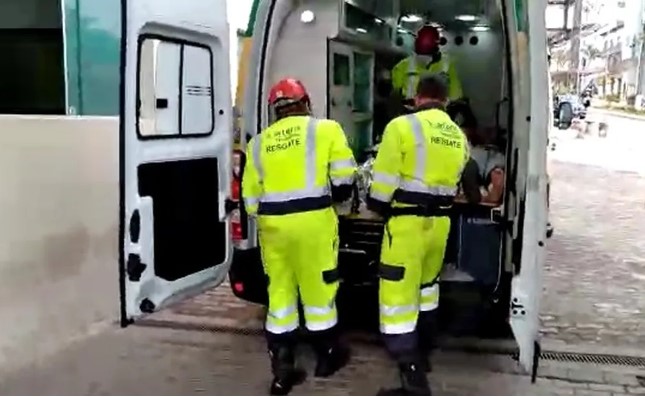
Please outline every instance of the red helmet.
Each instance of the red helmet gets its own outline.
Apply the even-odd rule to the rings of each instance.
[[[440,43],[440,34],[437,28],[433,26],[426,25],[419,29],[415,41],[415,53],[422,55],[430,55],[434,53],[438,48]]]
[[[268,101],[270,106],[281,106],[299,102],[309,103],[309,96],[307,91],[301,81],[291,78],[287,78],[278,82],[270,89]]]

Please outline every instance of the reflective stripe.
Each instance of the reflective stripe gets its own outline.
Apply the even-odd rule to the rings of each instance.
[[[345,185],[349,185],[353,184],[354,180],[354,176],[345,176],[341,177],[332,177],[331,179],[332,183],[334,186]]]
[[[427,143],[420,118],[415,114],[411,114],[406,116],[412,128],[415,142],[415,168],[412,180],[406,180],[401,183],[400,189],[404,192],[408,192],[426,194],[436,196],[455,196],[457,192],[457,186],[428,186],[424,181],[428,158]],[[396,198],[399,199],[400,195]]]
[[[385,185],[390,185],[395,188],[399,186],[400,181],[399,177],[394,175],[388,174],[382,172],[374,171],[373,174],[373,182],[387,184]]]
[[[318,197],[325,196],[330,194],[330,190],[328,186],[322,187],[315,187],[289,191],[283,192],[279,192],[265,193],[259,201],[268,203],[275,202],[281,202],[306,198],[314,197]]]
[[[437,284],[434,285],[422,288],[421,291],[421,296],[425,297],[430,296],[434,294],[438,294],[439,292],[439,285]]]
[[[442,63],[442,72],[448,74],[449,74],[450,66],[450,61],[448,57],[445,53],[442,53],[441,61]]]
[[[292,213],[323,209],[331,206],[332,202],[329,184],[316,188],[316,133],[318,124],[318,120],[310,116],[307,121],[305,144],[305,162],[304,166],[305,172],[304,188],[282,192],[265,192],[259,200],[258,215],[283,215]],[[254,154],[259,162],[260,145],[256,142],[254,149]],[[259,175],[264,175],[259,172]]]
[[[406,117],[411,125],[414,136],[416,152],[415,155],[415,164],[414,179],[422,183],[423,183],[425,177],[427,154],[427,144],[420,119],[416,114],[408,114]]]
[[[337,323],[337,318],[335,315],[334,318],[322,321],[307,321],[305,322],[306,328],[310,331],[322,331],[330,329],[336,325]]]
[[[268,331],[275,334],[280,334],[293,331],[298,328],[299,323],[297,313],[297,305],[293,305],[287,307],[276,310],[270,310],[267,314],[265,326]],[[294,314],[296,314],[293,319],[286,324],[276,324]]]
[[[252,153],[253,160],[258,176],[258,181],[261,186],[264,181],[264,172],[261,161],[261,140],[262,134],[256,136],[253,142]]]
[[[393,324],[386,324],[380,323],[380,329],[381,333],[386,334],[401,334],[413,332],[416,328],[416,321],[410,321],[405,323]]]
[[[356,164],[354,160],[352,159],[346,159],[344,160],[338,160],[330,162],[329,166],[331,171],[337,171],[349,168],[355,168]]]
[[[380,191],[374,190],[374,188],[372,188],[369,195],[370,198],[385,203],[389,203],[391,200],[393,193],[384,193]]]
[[[277,310],[273,310],[268,312],[268,317],[274,318],[277,319],[283,319],[287,317],[297,311],[297,306],[291,306]]]
[[[315,315],[327,315],[335,312],[335,306],[328,307],[312,306],[304,306],[304,310],[306,314]]]
[[[248,197],[244,198],[245,207],[253,207],[258,205],[259,201],[257,198],[253,197]]]
[[[435,302],[422,303],[420,306],[420,311],[422,312],[426,312],[435,310],[439,307],[439,303],[438,300]]]
[[[408,69],[406,86],[405,91],[405,98],[412,98],[416,95],[416,91],[415,82],[418,74],[417,69],[417,59],[416,55],[408,57]]]
[[[386,316],[393,316],[417,311],[418,306],[413,304],[414,305],[400,305],[394,306],[380,305],[380,311],[381,315]]]
[[[268,332],[275,334],[282,334],[294,331],[298,328],[298,322],[297,320],[288,324],[289,325],[280,325],[274,324],[271,322],[267,320],[265,327]]]
[[[305,142],[305,188],[312,190],[315,188],[316,176],[316,142],[315,138],[318,120],[310,116],[307,126]]]
[[[447,186],[428,186],[424,183],[418,180],[412,180],[408,181],[403,181],[401,185],[401,189],[407,191],[418,193],[424,193],[439,196],[452,196],[456,195],[457,191],[457,187]]]

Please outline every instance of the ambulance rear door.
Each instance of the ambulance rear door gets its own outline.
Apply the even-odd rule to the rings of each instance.
[[[121,97],[120,124],[120,288],[121,322],[124,327],[135,319],[220,284],[225,278],[232,259],[232,245],[227,217],[231,210],[230,205],[232,134],[232,111],[229,64],[229,27],[227,21],[226,0],[122,0]]]
[[[526,15],[526,20],[518,20],[518,26],[523,25],[526,30],[518,27],[518,36],[528,37],[528,50],[519,51],[527,58],[528,73],[524,75],[530,80],[527,84],[531,107],[526,109],[528,114],[517,114],[525,124],[528,135],[522,141],[520,156],[525,156],[526,160],[518,172],[524,173],[520,179],[524,181],[519,201],[519,212],[516,220],[517,238],[521,251],[516,257],[515,272],[511,286],[510,323],[519,348],[519,361],[524,368],[531,373],[534,382],[540,355],[539,333],[540,329],[539,313],[542,290],[542,273],[546,256],[546,238],[547,208],[546,189],[547,185],[546,158],[549,124],[548,61],[546,45],[547,41],[545,25],[545,0],[515,2],[516,15]]]

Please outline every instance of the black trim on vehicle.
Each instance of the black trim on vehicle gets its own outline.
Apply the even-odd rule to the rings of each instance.
[[[143,33],[137,39],[137,43],[138,53],[136,65],[136,109],[135,118],[136,132],[138,139],[143,141],[156,140],[186,138],[202,138],[207,137],[213,134],[215,127],[215,83],[212,71],[214,70],[214,57],[212,49],[207,45],[200,43],[174,37],[154,33]],[[141,49],[146,39],[155,39],[166,42],[180,45],[179,85],[178,104],[178,132],[175,134],[166,134],[142,135],[140,128],[140,114],[141,108],[140,86],[141,64]],[[210,86],[211,108],[211,124],[209,130],[201,133],[192,133],[186,134],[182,133],[183,125],[182,121],[183,101],[183,77],[184,55],[185,46],[190,46],[204,49],[209,52],[210,64]]]
[[[510,215],[510,207],[508,204],[511,192],[517,196],[516,187],[516,177],[512,181],[513,175],[517,176],[517,153],[512,153],[513,149],[515,131],[514,122],[515,117],[513,83],[513,63],[511,55],[511,33],[508,26],[508,6],[505,2],[501,2],[501,12],[503,16],[503,21],[502,25],[504,33],[506,70],[508,72],[507,81],[508,93],[504,93],[509,103],[507,119],[506,164],[506,169],[511,171],[506,173],[506,178],[503,198],[504,206],[503,215],[505,220],[508,220]],[[512,234],[512,226],[506,230],[506,235],[502,238],[501,247],[500,263],[502,267],[505,267],[507,256],[507,237]],[[496,292],[499,286],[499,281],[495,291]]]
[[[262,89],[265,79],[266,69],[265,71],[268,46],[270,37],[272,21],[276,5],[278,0],[272,0],[269,9],[265,26],[260,62],[259,85],[258,83],[259,91],[257,97],[257,109],[256,107],[257,117],[256,134],[259,134],[262,129],[262,105],[263,107]]]
[[[268,278],[265,273],[262,264],[261,255],[261,251],[259,247],[242,250],[234,248],[232,265],[229,271],[229,279],[232,292],[238,298],[254,303],[264,305],[268,305]],[[239,291],[236,287],[239,282],[244,287]]]
[[[125,115],[125,82],[126,78],[125,74],[126,64],[127,34],[127,0],[121,0],[121,30],[120,63],[119,68],[120,74],[119,97],[120,97],[119,110],[120,114],[119,133],[119,220],[118,243],[119,251],[118,255],[119,265],[119,297],[120,323],[121,327],[125,327],[133,322],[127,318],[126,303],[126,273],[124,253],[125,243],[125,158],[125,139],[126,133],[124,113]]]

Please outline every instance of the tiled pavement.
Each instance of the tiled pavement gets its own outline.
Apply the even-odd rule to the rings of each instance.
[[[543,334],[546,342],[572,349],[582,346],[598,350],[635,353],[645,348],[645,323],[642,319],[645,306],[645,293],[641,293],[645,274],[645,179],[634,174],[608,171],[600,168],[556,162],[551,215],[557,232],[550,241],[542,311]],[[113,330],[81,342],[47,361],[0,380],[0,394],[264,394],[268,379],[268,368],[262,338],[256,335],[247,336],[221,332],[200,332],[162,328],[132,327],[124,331]],[[518,375],[514,362],[507,356],[443,352],[437,356],[436,369],[431,378],[436,394],[460,395],[481,394],[539,394],[574,395],[645,394],[645,368],[609,367],[542,361],[538,383],[531,385],[528,378]],[[262,309],[235,299],[226,285],[153,316],[155,320],[191,325],[196,329],[243,329],[252,332],[261,329]],[[372,394],[384,379],[394,382],[393,368],[379,347],[356,345],[357,355],[351,366],[332,379],[309,381],[295,392],[299,394]]]
[[[0,394],[21,395],[261,395],[266,393],[269,379],[268,362],[262,337],[141,327],[133,327],[126,330],[113,330],[77,343],[61,353],[44,362],[4,378],[0,383]],[[645,393],[645,373],[634,369],[582,366],[569,367],[550,364],[544,367],[535,385],[527,377],[516,374],[517,369],[511,358],[503,356],[440,352],[435,359],[435,371],[429,376],[436,395],[636,395]],[[382,349],[363,345],[355,345],[355,355],[350,365],[328,380],[310,379],[294,391],[294,395],[373,395],[380,386],[393,386],[396,378],[393,366],[385,357]],[[310,350],[302,348],[301,361],[306,369],[311,372],[313,364]]]

